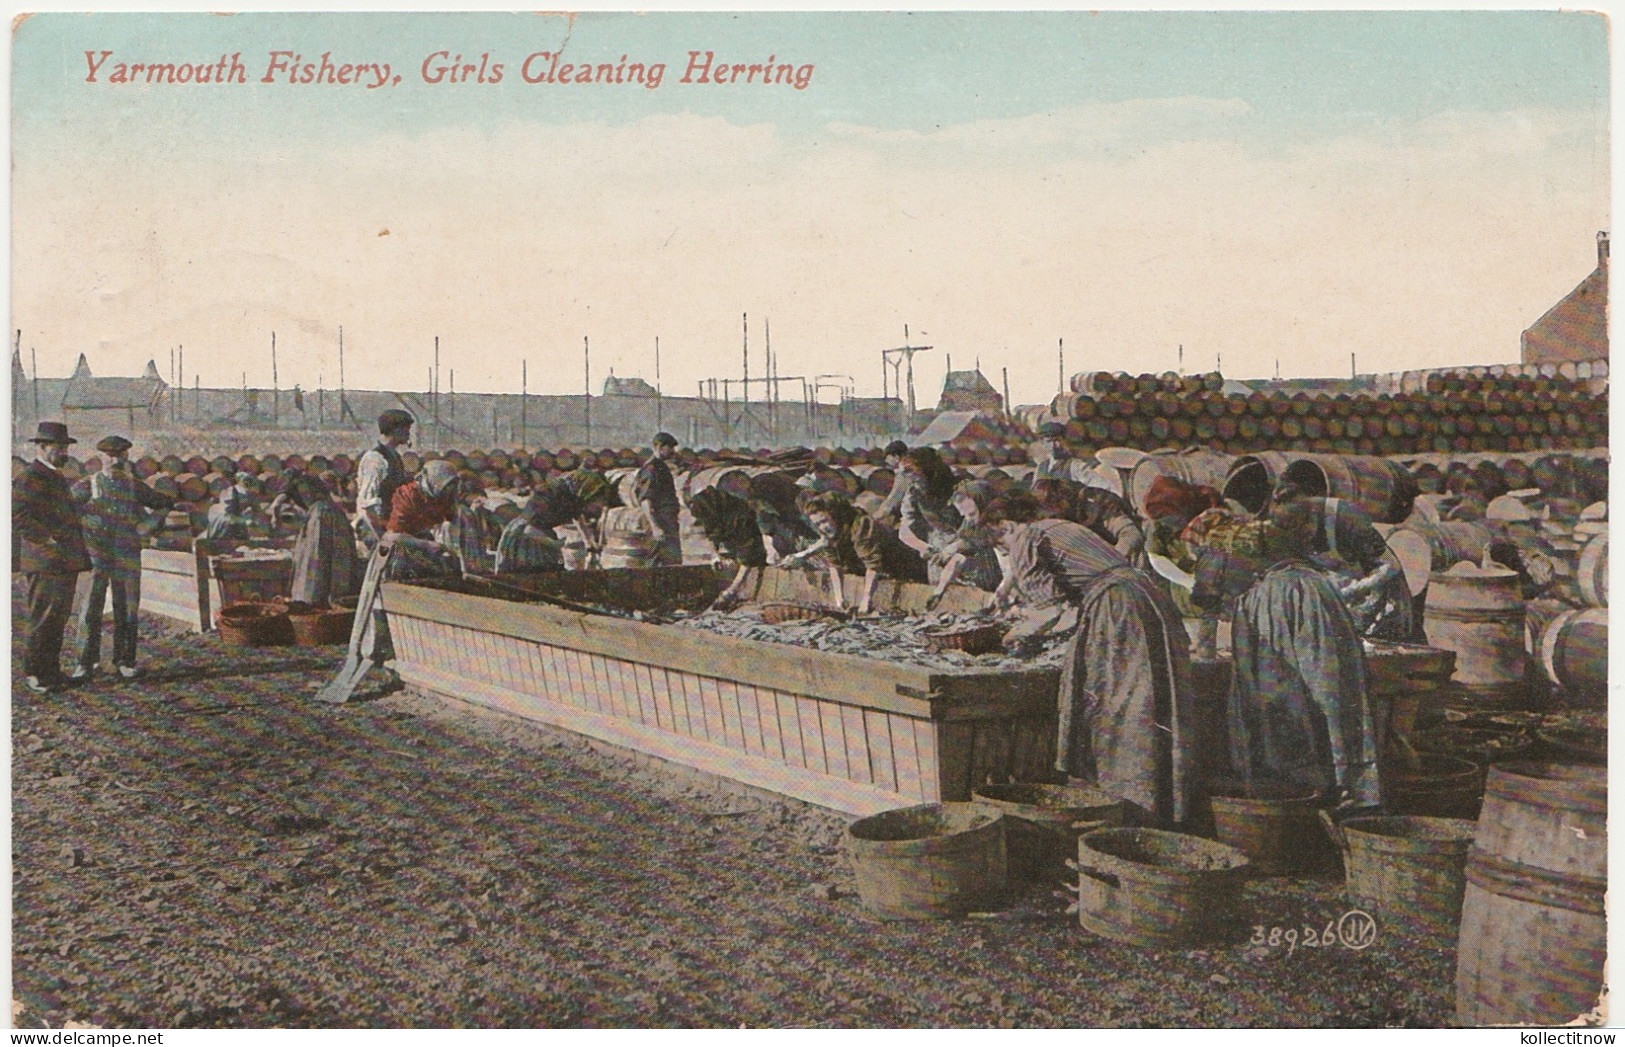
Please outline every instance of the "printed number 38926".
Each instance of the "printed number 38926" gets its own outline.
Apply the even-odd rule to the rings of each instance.
[[[1375,936],[1375,921],[1366,913],[1360,910],[1351,910],[1335,921],[1329,920],[1322,930],[1305,924],[1301,929],[1276,926],[1253,925],[1253,936],[1248,944],[1273,948],[1285,946],[1290,957],[1299,947],[1308,948],[1330,947],[1339,944],[1354,950],[1361,950],[1373,943]]]

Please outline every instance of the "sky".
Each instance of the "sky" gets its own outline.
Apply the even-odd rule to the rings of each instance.
[[[65,375],[83,351],[97,374],[128,374],[184,345],[187,384],[269,386],[274,330],[280,386],[336,386],[341,324],[348,386],[426,389],[439,336],[443,389],[518,391],[523,360],[532,393],[581,392],[587,338],[595,393],[608,372],[654,379],[657,337],[663,391],[691,395],[700,379],[762,375],[768,336],[782,375],[850,375],[860,396],[880,393],[882,348],[929,344],[915,362],[921,403],[932,403],[946,367],[978,366],[1022,404],[1048,401],[1063,370],[1170,371],[1222,368],[1237,378],[1364,372],[1517,360],[1519,334],[1594,268],[1596,232],[1610,227],[1607,23],[1598,15],[1549,12],[1049,12],[899,13],[262,14],[35,15],[13,31],[12,325],[43,376]],[[526,82],[526,57],[545,52],[569,63],[665,64],[661,84]],[[216,63],[240,54],[245,84],[114,83],[118,63]],[[294,84],[268,68],[276,50],[336,65],[389,63],[387,86]],[[796,83],[682,83],[692,54],[806,72]],[[504,68],[501,83],[430,81],[438,52]]]

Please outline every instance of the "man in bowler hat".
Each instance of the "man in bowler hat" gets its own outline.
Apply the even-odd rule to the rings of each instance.
[[[138,675],[136,659],[141,578],[142,529],[146,510],[169,510],[174,503],[132,476],[128,459],[131,441],[115,434],[100,441],[95,447],[104,457],[101,470],[83,479],[72,489],[81,510],[81,524],[94,572],[81,623],[81,653],[69,679],[87,679],[96,673],[100,659],[103,607],[110,587],[113,607],[113,662],[120,677],[130,679]]]
[[[26,686],[38,693],[52,693],[65,683],[59,662],[65,627],[72,611],[77,575],[92,568],[70,486],[60,469],[67,459],[69,446],[77,442],[69,436],[66,424],[59,422],[41,422],[33,441],[37,448],[36,458],[13,480],[13,529],[19,540],[17,569],[24,574],[27,592],[28,631],[25,656]]]

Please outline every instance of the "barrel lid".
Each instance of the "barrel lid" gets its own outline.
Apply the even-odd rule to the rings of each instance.
[[[1495,497],[1489,504],[1485,511],[1486,518],[1494,520],[1511,521],[1528,521],[1538,519],[1538,515],[1521,499],[1511,494]]]

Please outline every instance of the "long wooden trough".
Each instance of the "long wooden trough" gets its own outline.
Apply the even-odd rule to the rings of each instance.
[[[983,670],[941,671],[580,612],[557,606],[390,582],[383,591],[402,678],[416,687],[568,729],[607,742],[849,813],[864,814],[918,802],[963,799],[988,777],[1038,778],[1052,761],[1057,670],[1044,668],[1005,674]],[[711,569],[688,567],[667,570],[673,578]]]
[[[989,780],[1043,780],[1053,765],[1058,668],[939,670],[583,612],[545,602],[517,601],[494,587],[474,581],[450,588],[388,582],[383,593],[403,680],[416,688],[566,729],[595,739],[841,811],[859,815],[922,802],[969,799],[972,788]],[[726,580],[706,567],[556,574],[574,600],[591,600],[615,590],[669,603],[714,595]],[[1207,772],[1223,764],[1227,664],[1197,665],[1200,746]],[[1439,652],[1424,649],[1388,650],[1372,680],[1381,695],[1396,695],[1410,686],[1413,673],[1436,675]],[[770,572],[763,588],[776,599],[812,584],[798,572]],[[930,593],[926,586],[893,586],[882,595],[888,605],[911,608]],[[979,603],[984,597],[969,590],[952,598],[961,605]]]

